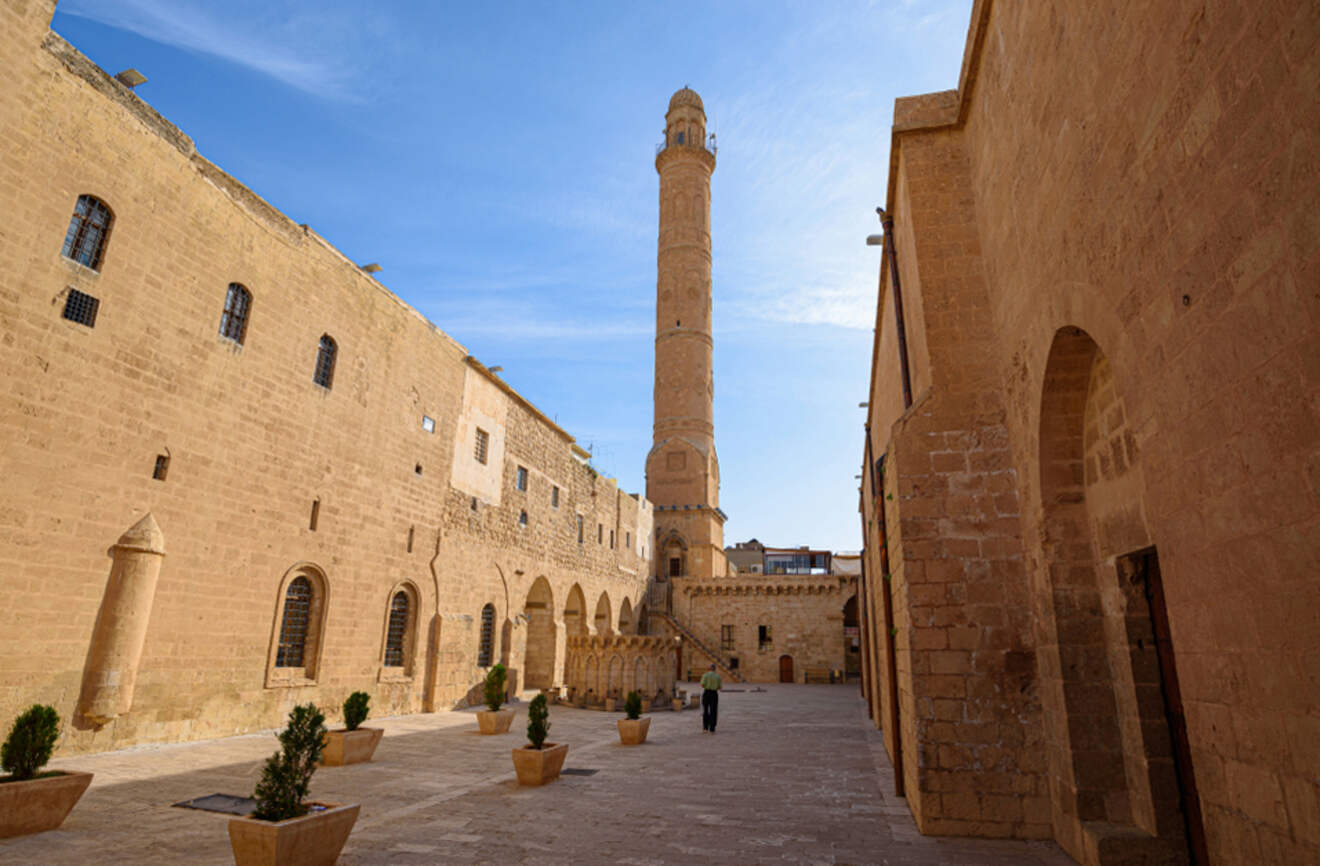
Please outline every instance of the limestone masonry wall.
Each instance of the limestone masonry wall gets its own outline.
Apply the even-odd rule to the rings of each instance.
[[[0,199],[8,216],[0,238],[0,720],[35,701],[52,704],[68,720],[60,751],[100,750],[138,743],[201,738],[274,727],[293,703],[314,700],[336,716],[343,697],[357,688],[371,692],[376,715],[442,708],[465,702],[485,673],[478,665],[483,606],[493,605],[492,660],[509,663],[519,685],[528,670],[562,680],[565,607],[572,591],[611,610],[608,629],[640,598],[649,572],[651,508],[587,466],[571,437],[477,363],[454,341],[345,258],[307,226],[296,225],[195,152],[190,140],[48,29],[53,2],[0,4],[0,58],[8,72],[0,96]],[[165,548],[154,592],[143,601],[148,618],[130,709],[100,724],[78,712],[90,642],[112,571],[107,549],[146,514],[152,514]],[[60,255],[72,212],[81,195],[95,195],[114,213],[103,256],[96,271]],[[299,668],[278,663],[283,603],[294,584],[311,587],[306,658]],[[217,333],[230,283],[247,287],[252,308],[241,344]],[[390,605],[400,592],[407,598],[402,664],[386,664]],[[100,300],[94,328],[61,317],[73,289]],[[322,335],[333,337],[338,353],[330,389],[312,381]],[[480,424],[498,446],[476,472],[475,431]],[[527,490],[517,490],[519,465],[529,470]],[[168,460],[163,480],[152,477],[160,457]],[[576,517],[589,527],[579,545]]]
[[[892,647],[882,628],[869,628],[865,687],[874,719],[890,729],[888,653],[898,669],[899,731],[886,730],[886,745],[903,764],[908,799],[923,832],[1054,837],[1080,862],[1215,863],[1292,863],[1320,861],[1320,581],[1320,295],[1315,290],[1320,272],[1320,8],[1313,3],[1012,3],[976,0],[959,90],[897,102],[887,208],[892,213],[916,399],[908,409],[898,388],[894,288],[886,272],[881,292],[863,499],[868,579],[862,604],[868,623],[882,622],[885,593],[892,594],[896,631]],[[878,573],[887,539],[890,580]]]

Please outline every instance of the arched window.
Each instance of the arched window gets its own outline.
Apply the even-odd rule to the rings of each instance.
[[[324,615],[327,603],[327,586],[324,576],[317,567],[303,562],[287,572],[278,593],[266,681],[266,687],[291,687],[313,684],[317,677],[323,637]]]
[[[310,581],[305,576],[299,576],[290,583],[286,592],[281,621],[279,644],[275,667],[303,667],[313,595]]]
[[[109,208],[100,200],[90,195],[81,195],[78,199],[66,234],[62,254],[66,257],[93,270],[99,270],[107,237],[113,218]]]
[[[483,607],[481,614],[481,624],[478,661],[478,667],[488,667],[492,665],[493,649],[493,631],[495,611],[493,604],[488,604]]]
[[[327,389],[332,387],[337,348],[335,341],[328,335],[323,335],[320,340],[314,378],[315,383]]]
[[[230,283],[228,290],[219,329],[219,335],[240,345],[244,343],[251,302],[251,293],[239,283]]]
[[[388,667],[405,667],[405,639],[409,630],[410,612],[410,600],[407,592],[401,590],[395,593],[391,602],[388,621],[384,665]]]

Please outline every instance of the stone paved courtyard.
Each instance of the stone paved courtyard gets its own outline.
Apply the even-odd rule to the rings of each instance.
[[[509,749],[523,741],[527,704],[520,703],[513,735],[481,737],[472,710],[373,720],[387,731],[372,764],[319,770],[313,781],[313,796],[330,801],[360,801],[363,811],[340,860],[344,864],[512,863],[690,863],[953,864],[1071,864],[1053,844],[920,837],[901,798],[892,797],[892,772],[854,686],[740,685],[722,696],[719,734],[703,735],[698,711],[656,713],[645,746],[621,747],[614,729],[617,715],[553,706],[551,739],[571,744],[566,767],[598,770],[591,776],[568,776],[542,789],[520,789],[514,781]],[[264,758],[276,748],[270,733],[199,743],[146,748],[55,761],[52,766],[94,771],[93,785],[59,831],[0,843],[0,863],[232,863],[223,815],[170,807],[169,803],[213,793],[250,794]]]

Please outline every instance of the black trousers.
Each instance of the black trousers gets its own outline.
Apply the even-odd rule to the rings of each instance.
[[[716,727],[718,707],[719,691],[705,688],[702,695],[702,718],[703,730],[714,731]]]

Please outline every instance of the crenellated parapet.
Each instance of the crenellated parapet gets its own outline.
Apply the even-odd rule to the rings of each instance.
[[[673,580],[675,591],[686,597],[701,596],[816,596],[837,595],[844,598],[853,594],[857,587],[857,577],[844,575],[773,575],[706,579],[678,578]]]

